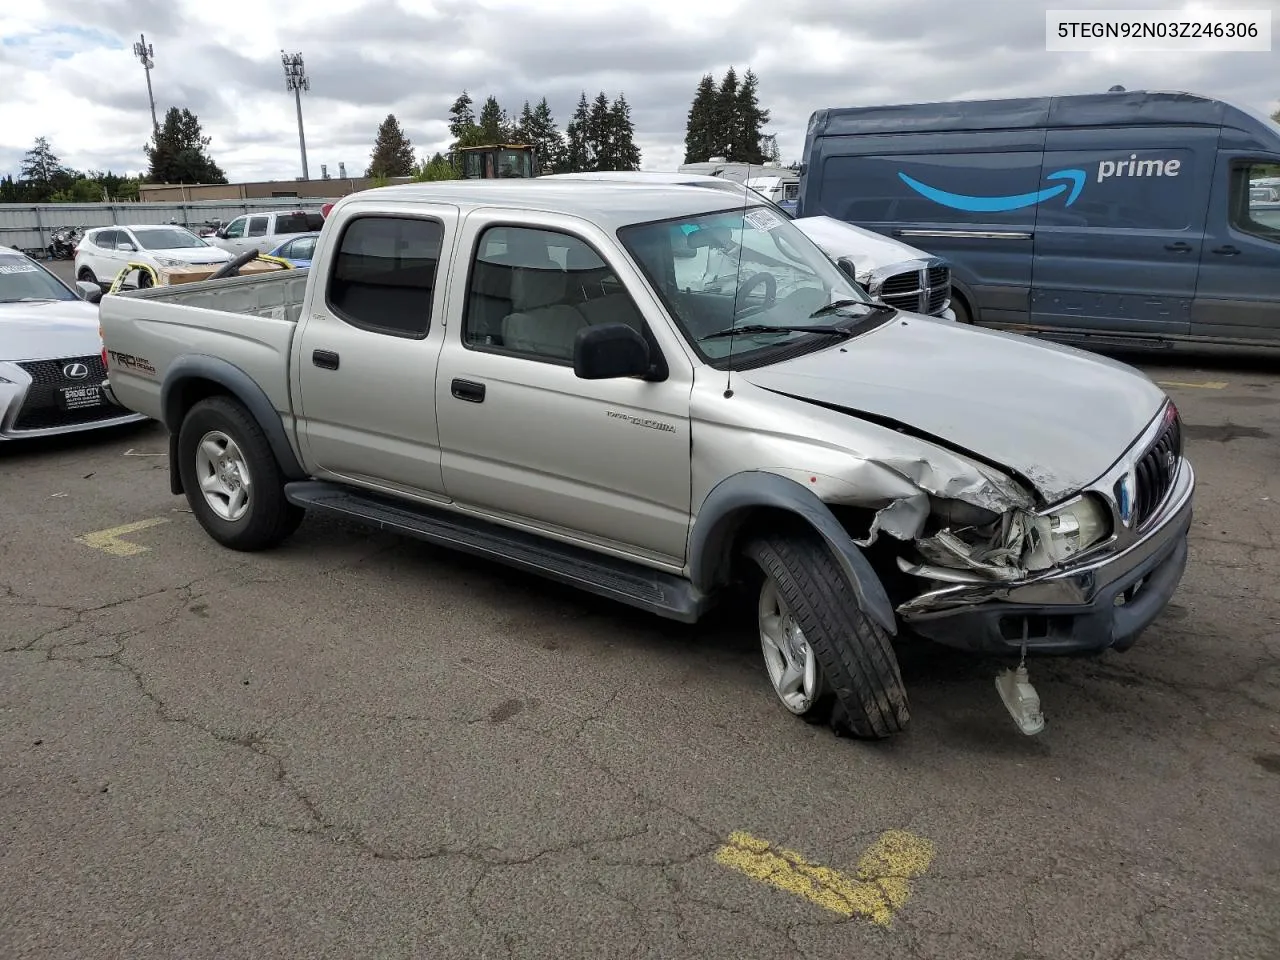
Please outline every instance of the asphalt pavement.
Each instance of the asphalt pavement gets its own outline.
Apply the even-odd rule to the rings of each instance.
[[[913,715],[909,733],[881,745],[839,739],[789,716],[774,699],[748,617],[685,627],[411,540],[314,517],[281,549],[247,556],[218,548],[167,485],[164,432],[151,423],[90,437],[0,446],[0,958],[19,958],[532,957],[1175,960],[1280,957],[1280,379],[1268,363],[1140,361],[1180,405],[1199,482],[1190,567],[1172,606],[1129,653],[1032,663],[1049,726],[1032,739],[1017,732],[994,691],[995,664],[918,644],[901,653]]]

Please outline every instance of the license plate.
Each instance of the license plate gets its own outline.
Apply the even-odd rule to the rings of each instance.
[[[96,407],[103,404],[104,398],[100,387],[96,385],[81,386],[61,388],[59,396],[60,407],[65,410],[75,410]]]

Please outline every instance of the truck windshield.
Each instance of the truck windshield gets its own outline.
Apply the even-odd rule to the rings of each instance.
[[[0,303],[9,303],[25,301],[76,300],[77,296],[43,268],[25,257],[0,255]]]
[[[817,347],[832,343],[831,338],[787,327],[845,327],[862,322],[884,321],[890,314],[877,308],[814,243],[771,206],[752,206],[624,227],[618,231],[621,242],[638,263],[686,337],[707,363],[726,367],[729,360],[758,364],[762,352],[791,346],[807,336]],[[745,327],[742,336],[728,337],[725,330]]]

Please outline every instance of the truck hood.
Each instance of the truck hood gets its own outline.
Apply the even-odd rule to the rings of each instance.
[[[99,333],[99,310],[97,305],[78,300],[12,303],[0,304],[0,363],[21,360],[54,359],[94,355],[101,351],[102,343]]]
[[[863,282],[870,272],[879,267],[914,259],[930,259],[932,255],[901,242],[869,230],[826,216],[801,217],[792,221],[795,227],[801,231],[831,258],[849,257],[856,265],[859,282]]]
[[[858,338],[807,355],[741,373],[740,377],[761,388],[897,427],[996,465],[1032,484],[1047,504],[1057,502],[1097,479],[1119,459],[1161,409],[1167,397],[1147,376],[1126,364],[1046,341],[909,315],[909,319],[895,319]]]

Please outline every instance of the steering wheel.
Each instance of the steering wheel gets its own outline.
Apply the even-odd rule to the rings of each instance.
[[[748,317],[769,309],[776,303],[777,289],[776,279],[771,273],[759,272],[749,277],[739,285],[735,293],[735,304],[740,303],[745,297],[746,293],[762,283],[765,285],[765,298],[763,304],[750,306],[735,312],[735,319]]]

